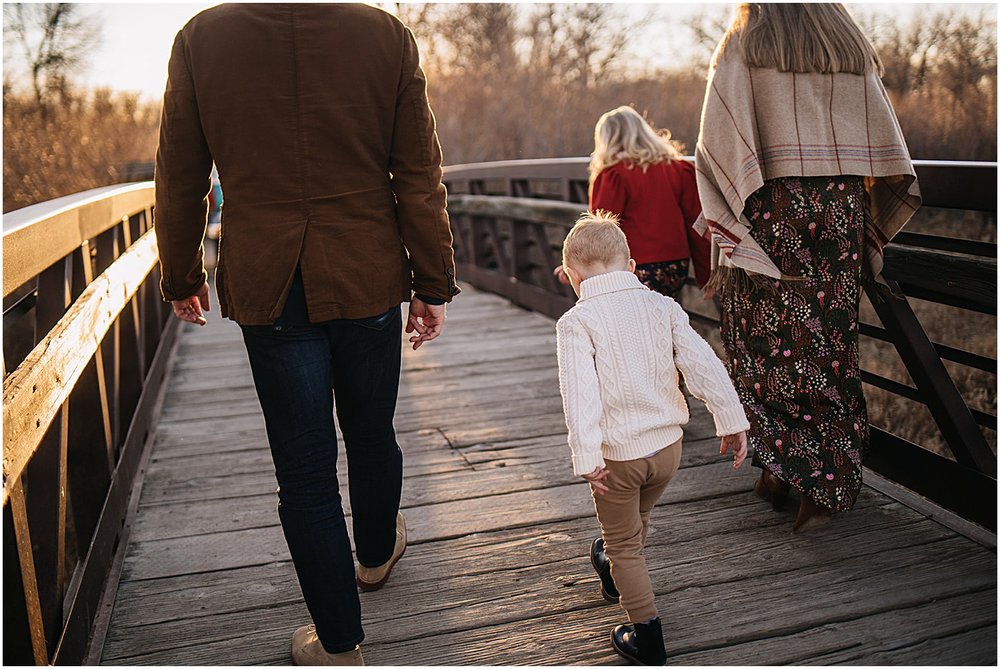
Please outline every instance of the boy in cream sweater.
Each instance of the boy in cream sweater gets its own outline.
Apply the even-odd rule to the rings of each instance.
[[[601,211],[582,215],[563,243],[563,269],[580,301],[557,321],[559,377],[574,471],[590,483],[602,534],[591,546],[591,560],[601,579],[602,594],[610,601],[619,601],[631,623],[614,627],[610,638],[618,654],[643,665],[664,665],[666,658],[661,628],[643,552],[650,512],[678,468],[681,455],[682,425],[689,421],[688,405],[679,387],[678,370],[683,373],[689,391],[706,402],[722,440],[720,453],[733,452],[734,468],[739,467],[747,453],[746,429],[750,426],[727,372],[708,344],[691,328],[687,315],[675,301],[648,289],[636,278],[626,239],[614,216]]]

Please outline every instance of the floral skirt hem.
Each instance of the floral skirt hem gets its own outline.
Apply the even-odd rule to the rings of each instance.
[[[636,265],[635,273],[640,282],[652,290],[669,297],[676,299],[688,276],[690,260],[686,259],[640,264]]]

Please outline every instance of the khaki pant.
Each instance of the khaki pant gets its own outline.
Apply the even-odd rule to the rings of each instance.
[[[681,440],[650,457],[627,461],[606,461],[606,466],[610,473],[605,482],[609,489],[604,495],[593,494],[606,552],[611,562],[611,573],[620,595],[620,604],[627,614],[630,622],[639,624],[657,616],[653,592],[644,555],[645,542],[651,510],[678,469],[681,455]]]

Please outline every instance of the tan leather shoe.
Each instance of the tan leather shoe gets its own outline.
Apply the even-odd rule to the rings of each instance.
[[[356,579],[358,587],[363,591],[374,591],[380,589],[388,579],[391,571],[396,562],[402,557],[405,552],[407,541],[407,533],[405,520],[401,513],[397,513],[396,540],[392,554],[389,560],[381,566],[375,567],[368,567],[358,564],[356,570]]]
[[[309,624],[296,630],[292,638],[291,652],[293,664],[299,666],[365,666],[360,646],[356,646],[353,650],[337,653],[329,653],[325,651],[315,631],[315,625]]]

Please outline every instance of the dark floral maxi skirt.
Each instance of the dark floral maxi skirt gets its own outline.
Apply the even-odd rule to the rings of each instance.
[[[679,260],[642,264],[636,266],[635,273],[640,282],[652,290],[669,297],[676,299],[688,276],[690,259],[681,259]]]
[[[748,442],[755,451],[754,464],[766,468],[820,505],[836,511],[849,510],[855,503],[862,482],[862,457],[869,438],[867,411],[860,378],[858,348],[858,315],[865,221],[869,216],[867,196],[861,176],[838,177],[780,178],[768,181],[747,200],[744,213],[751,224],[751,235],[785,275],[803,279],[778,281],[732,268],[721,275],[722,338],[729,359],[727,365],[751,425]]]

